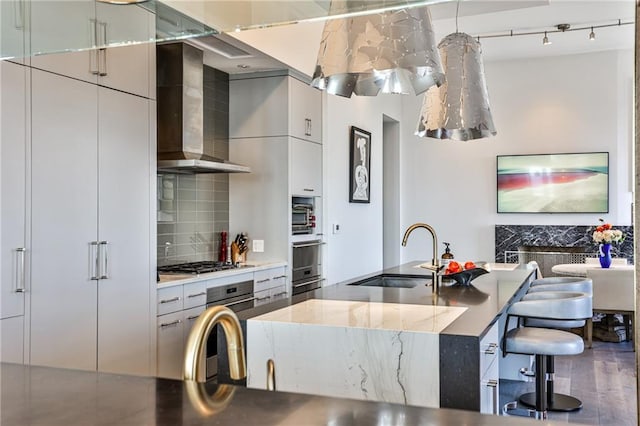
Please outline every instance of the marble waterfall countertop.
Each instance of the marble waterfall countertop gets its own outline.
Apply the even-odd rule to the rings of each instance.
[[[438,334],[464,312],[467,308],[461,307],[431,306],[427,307],[418,305],[330,300],[312,299],[253,318],[249,321],[260,321],[320,325],[338,327],[420,332]]]
[[[276,380],[280,390],[433,407],[461,408],[479,410],[479,384],[484,361],[480,359],[482,339],[490,335],[491,343],[499,343],[498,320],[509,305],[526,293],[533,270],[516,269],[516,265],[495,265],[491,273],[476,278],[470,287],[453,286],[446,281],[436,296],[430,287],[431,271],[419,267],[422,262],[413,262],[293,297],[282,309],[261,315],[258,311],[246,316],[247,335],[248,387],[264,388],[267,380],[265,366],[268,358],[276,362]],[[391,277],[413,277],[415,286],[410,288],[364,286],[359,283],[378,276]]]
[[[228,403],[219,405],[217,412],[207,415],[196,409],[190,400],[186,385],[183,381],[71,370],[0,363],[2,410],[0,414],[0,423],[4,426],[40,425],[44,426],[135,425],[191,426],[210,425],[311,426],[316,425],[361,426],[378,424],[452,426],[465,425],[488,426],[521,426],[541,424],[533,419],[483,415],[470,411],[422,408],[385,403],[370,402],[232,387],[234,391]],[[208,393],[213,394],[217,387],[207,384]],[[558,426],[563,423],[545,422],[549,426]]]
[[[264,388],[267,382],[265,366],[268,359],[275,361],[277,389],[319,395],[380,401],[430,407],[440,407],[438,363],[439,359],[439,333],[465,311],[466,307],[429,306],[406,304],[313,299],[247,320],[247,387]]]

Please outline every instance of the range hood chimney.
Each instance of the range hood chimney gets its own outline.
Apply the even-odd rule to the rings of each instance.
[[[215,157],[213,141],[204,141],[204,106],[203,53],[200,49],[184,43],[171,43],[157,46],[158,73],[157,78],[157,111],[158,129],[157,168],[159,172],[190,174],[199,173],[222,173],[251,172],[248,167],[232,163]]]

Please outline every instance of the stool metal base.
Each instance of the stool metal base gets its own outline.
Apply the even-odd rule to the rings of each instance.
[[[576,411],[582,408],[582,402],[578,399],[569,395],[554,393],[552,400],[548,401],[548,406],[546,410],[556,412],[569,412]],[[535,391],[534,392],[524,394],[519,397],[519,402],[528,407],[535,407],[536,399]]]
[[[547,411],[540,412],[533,409],[521,408],[518,407],[518,401],[513,401],[504,405],[502,409],[502,416],[510,416],[527,417],[534,418],[538,420],[548,420]]]

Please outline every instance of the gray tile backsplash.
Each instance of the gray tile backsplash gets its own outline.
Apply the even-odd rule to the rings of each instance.
[[[158,204],[172,208],[158,210],[157,239],[158,243],[157,256],[159,266],[170,264],[206,260],[217,260],[219,249],[221,231],[227,231],[229,226],[229,178],[227,174],[205,174],[193,175],[161,174],[158,179],[158,188],[165,189],[159,192],[159,196],[163,196]],[[173,187],[173,200],[167,189]]]

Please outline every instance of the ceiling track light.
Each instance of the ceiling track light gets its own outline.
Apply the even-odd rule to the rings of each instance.
[[[555,26],[555,30],[524,31],[514,30],[513,29],[495,33],[482,35],[483,34],[476,35],[475,37],[479,42],[481,38],[493,38],[537,35],[543,35],[543,44],[552,44],[547,35],[553,33],[579,31],[590,31],[589,36],[589,40],[595,40],[595,29],[611,27],[618,27],[630,25],[634,25],[634,21],[622,21],[621,19],[617,19],[615,23],[574,27],[569,24],[559,24]]]

